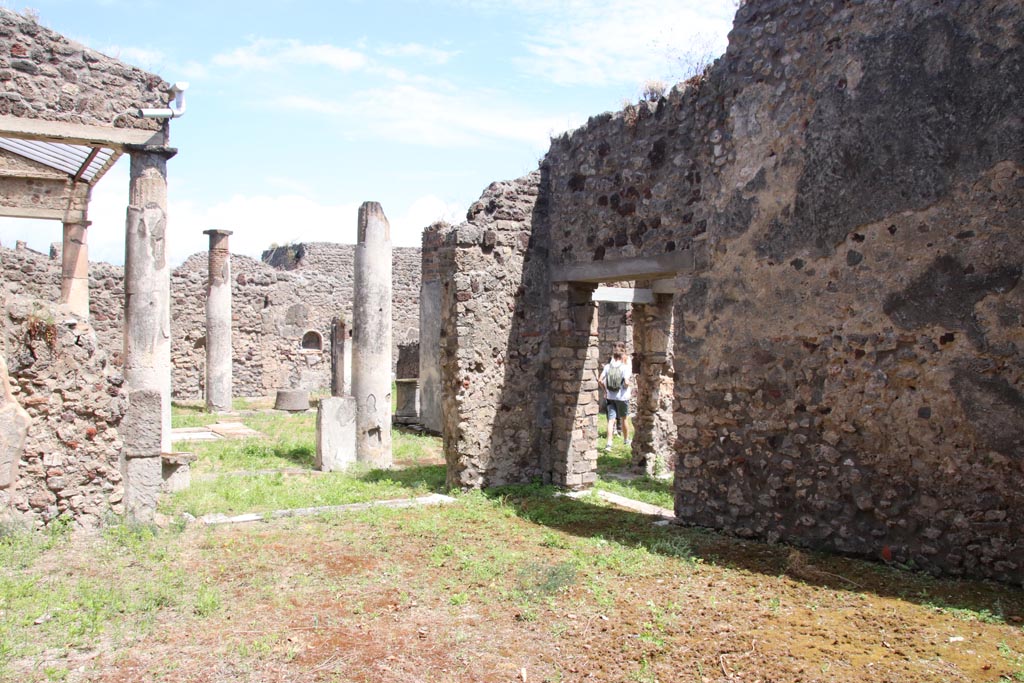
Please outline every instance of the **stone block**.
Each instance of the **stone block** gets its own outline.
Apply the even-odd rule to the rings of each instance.
[[[394,417],[394,421],[404,423],[417,421],[420,413],[418,383],[417,379],[396,379],[396,401],[397,405]]]
[[[174,452],[161,455],[162,467],[163,492],[172,493],[190,488],[190,464],[196,460],[195,454],[183,452]]]
[[[160,391],[146,389],[133,391],[129,395],[128,407],[121,425],[121,433],[124,439],[126,458],[140,458],[157,457],[161,455],[162,405]]]
[[[292,390],[282,390],[277,390],[275,401],[274,409],[279,410],[293,412],[301,412],[310,409],[309,398],[309,391],[296,389]]]
[[[4,356],[0,353],[0,489],[11,486],[17,479],[18,466],[21,459],[31,419],[27,412],[16,401],[11,390]]]
[[[125,458],[122,464],[124,483],[124,501],[127,514],[136,521],[147,522],[152,521],[163,484],[162,460],[158,452],[157,456],[147,457],[135,457]]]
[[[354,397],[331,397],[320,400],[317,414],[316,433],[317,449],[315,459],[315,468],[325,472],[342,471],[356,461],[356,401]]]

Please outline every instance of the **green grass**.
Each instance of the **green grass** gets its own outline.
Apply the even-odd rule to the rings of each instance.
[[[290,475],[275,473],[247,476],[222,476],[212,479],[193,481],[190,487],[164,500],[161,505],[161,511],[167,514],[189,513],[195,516],[216,512],[227,514],[236,514],[308,507],[340,505],[423,495],[440,489],[444,483],[443,466],[429,466],[400,471],[360,470],[354,468],[351,472],[302,475]]]
[[[65,533],[56,538],[52,533],[39,534],[26,529],[12,531],[8,528],[0,537],[0,680],[6,680],[7,664],[15,659],[36,657],[42,653],[92,647],[100,638],[119,643],[144,635],[152,626],[159,610],[179,605],[190,575],[173,563],[177,555],[175,534],[137,525],[118,524],[107,528],[82,547],[73,549]],[[59,571],[38,567],[47,556],[55,553],[68,555],[76,559],[61,562]],[[46,673],[48,680],[59,680],[60,666]]]
[[[600,447],[597,470],[599,479],[595,485],[596,489],[606,491],[668,509],[673,509],[674,499],[671,479],[663,479],[635,473],[632,464],[632,449],[626,446],[619,435],[613,442],[613,448],[609,451],[604,450],[607,432],[607,416],[602,414],[598,420],[598,442]],[[629,474],[636,476],[630,479],[618,479],[612,475]]]
[[[319,474],[313,471],[315,452],[315,413],[289,413],[265,411],[232,418],[261,433],[263,437],[237,440],[178,442],[175,448],[194,452],[198,457],[192,468],[192,482],[189,488],[163,500],[160,509],[165,514],[178,515],[185,512],[198,516],[214,512],[234,514],[296,508],[338,505],[415,496],[445,489],[444,465],[439,465],[440,441],[437,437],[398,430],[392,430],[393,458],[402,468],[385,471],[354,467],[348,472]],[[174,404],[171,417],[175,425],[193,422],[208,424],[217,420],[217,416],[204,413],[201,405]]]

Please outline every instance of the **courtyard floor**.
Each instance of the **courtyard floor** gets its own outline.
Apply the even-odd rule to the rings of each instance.
[[[1006,585],[936,579],[896,567],[731,538],[700,529],[653,523],[652,518],[609,505],[596,495],[573,499],[538,484],[460,495],[449,505],[395,510],[383,508],[217,527],[181,521],[214,511],[230,514],[414,496],[443,491],[444,470],[438,438],[395,432],[397,470],[324,475],[311,473],[313,414],[285,415],[243,410],[238,418],[266,438],[201,444],[193,488],[163,502],[161,526],[112,525],[88,535],[56,527],[45,535],[0,528],[0,681],[182,682],[559,681],[878,681],[1024,681],[1024,590]],[[629,458],[621,446],[601,460],[602,488],[671,508],[669,482],[653,479],[620,480]],[[206,418],[186,405],[176,408],[176,426],[193,426]]]

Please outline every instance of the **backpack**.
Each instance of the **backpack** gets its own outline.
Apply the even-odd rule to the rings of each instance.
[[[606,376],[606,386],[609,391],[618,391],[623,387],[624,374],[622,365],[617,365],[609,364]]]

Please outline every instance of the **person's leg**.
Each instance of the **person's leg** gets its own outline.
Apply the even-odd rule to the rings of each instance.
[[[628,406],[622,413],[621,417],[619,418],[621,423],[621,431],[626,445],[630,445],[631,443],[629,432],[629,421]]]
[[[606,450],[610,450],[612,447],[614,435],[617,423],[617,410],[616,401],[609,399],[607,402],[607,414],[608,418],[607,423],[607,435]]]

